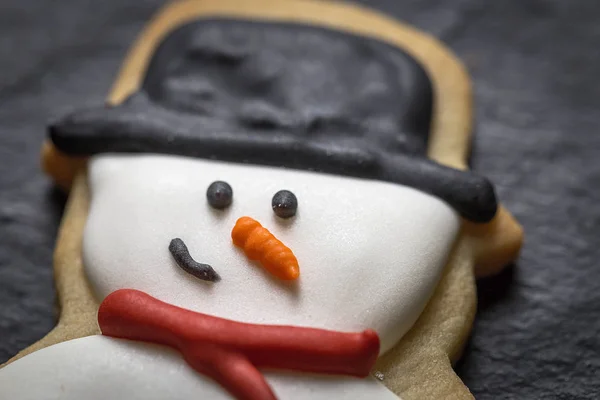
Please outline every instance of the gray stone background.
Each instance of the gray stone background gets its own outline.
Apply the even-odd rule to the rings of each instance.
[[[525,226],[526,244],[517,265],[496,277],[479,282],[478,316],[471,339],[456,370],[478,399],[597,399],[600,392],[600,272],[597,261],[600,254],[600,135],[599,131],[600,87],[600,1],[506,0],[493,2],[481,0],[382,0],[364,2],[439,37],[464,60],[473,78],[476,109],[476,128],[471,167],[495,181],[500,198]],[[75,107],[101,103],[132,40],[163,1],[1,0],[0,13],[0,363],[48,332],[55,322],[51,261],[55,237],[65,200],[39,169],[39,151],[46,122]]]

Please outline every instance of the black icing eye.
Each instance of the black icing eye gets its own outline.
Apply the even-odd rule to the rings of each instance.
[[[296,197],[291,191],[285,190],[280,190],[273,196],[272,201],[272,207],[274,212],[278,217],[283,218],[289,218],[294,216],[297,212],[298,202]]]
[[[225,209],[232,203],[233,193],[231,186],[227,183],[222,181],[215,181],[209,185],[206,193],[208,202],[213,208],[220,209]]]

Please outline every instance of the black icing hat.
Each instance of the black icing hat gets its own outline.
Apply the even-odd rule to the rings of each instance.
[[[121,104],[77,111],[50,126],[49,133],[53,144],[64,153],[81,156],[107,152],[158,153],[299,169],[386,181],[410,186],[441,198],[453,207],[464,217],[475,222],[487,222],[494,217],[497,207],[493,186],[488,180],[470,172],[446,167],[427,158],[426,153],[433,103],[432,84],[420,65],[400,49],[377,40],[311,26],[228,20],[200,20],[181,26],[167,36],[153,56],[140,89]]]

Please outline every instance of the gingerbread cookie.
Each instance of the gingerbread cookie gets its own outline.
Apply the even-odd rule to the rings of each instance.
[[[521,228],[498,203],[491,182],[466,168],[471,120],[470,85],[463,67],[441,44],[417,30],[361,7],[312,1],[213,1],[179,1],[164,8],[145,30],[129,54],[105,106],[76,111],[52,124],[43,151],[44,168],[70,194],[55,254],[55,273],[61,309],[60,322],[50,334],[12,359],[0,371],[2,394],[12,399],[53,397],[65,398],[358,399],[471,398],[469,391],[451,370],[469,333],[475,310],[475,276],[492,274],[517,257],[522,238]]]

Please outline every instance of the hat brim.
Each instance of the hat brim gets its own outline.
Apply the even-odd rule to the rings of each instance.
[[[336,137],[317,137],[290,135],[283,131],[270,132],[263,136],[254,131],[240,131],[240,126],[221,121],[210,120],[201,115],[191,115],[181,119],[181,112],[154,105],[141,91],[119,106],[92,108],[72,113],[48,127],[50,138],[57,149],[72,156],[88,156],[101,153],[156,153],[305,170],[384,181],[409,186],[435,196],[448,203],[463,217],[474,222],[489,222],[497,212],[497,201],[493,186],[487,179],[470,172],[447,167],[422,156],[379,151],[360,138]]]

